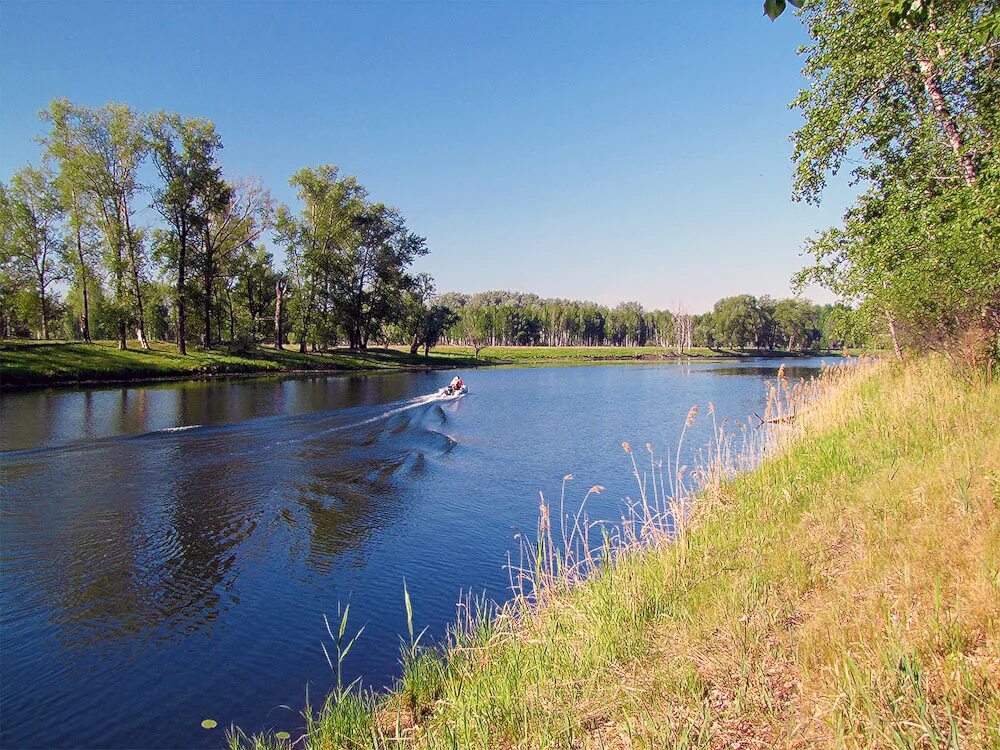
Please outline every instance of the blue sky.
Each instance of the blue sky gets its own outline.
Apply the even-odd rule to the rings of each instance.
[[[762,16],[758,0],[638,3],[443,3],[15,2],[3,0],[0,14],[0,179],[39,156],[37,111],[58,96],[91,106],[121,100],[142,111],[166,109],[214,120],[226,144],[221,159],[229,175],[260,175],[280,201],[295,202],[287,178],[301,166],[331,163],[358,177],[375,198],[396,205],[432,249],[420,267],[436,276],[439,291],[505,288],[612,303],[635,298],[648,307],[684,306],[700,312],[721,296],[742,292],[788,295],[790,275],[805,262],[799,253],[805,236],[837,221],[851,192],[839,181],[820,208],[791,203],[790,135],[800,118],[786,106],[803,83],[796,48],[807,40],[800,22],[789,13],[773,24]],[[809,297],[826,302],[830,296],[810,289]]]

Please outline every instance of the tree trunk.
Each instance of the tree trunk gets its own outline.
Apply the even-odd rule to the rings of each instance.
[[[948,107],[947,102],[942,92],[933,63],[926,56],[918,55],[918,63],[923,80],[924,86],[946,138],[960,164],[967,185],[972,186],[976,183],[978,176],[978,170],[970,154],[965,151],[962,136]]]
[[[204,298],[203,305],[204,322],[203,337],[203,344],[205,348],[210,348],[212,343],[211,316],[212,289],[214,284],[213,251],[209,229],[206,224],[204,228],[204,241],[205,261],[203,267],[203,294]]]
[[[178,271],[176,292],[177,296],[177,343],[178,353],[186,356],[186,308],[184,290],[186,279],[186,255],[187,235],[186,228],[182,228],[180,235],[180,243],[178,261]]]
[[[128,211],[123,205],[121,209],[125,227],[125,244],[128,255],[129,269],[132,273],[132,285],[135,296],[135,310],[137,318],[135,328],[135,336],[139,341],[139,345],[144,349],[149,350],[149,343],[146,339],[146,316],[142,306],[142,284],[139,278],[139,260],[136,256],[135,247],[135,240],[132,235],[132,224],[128,217]]]
[[[134,289],[137,317],[136,335],[140,345],[145,351],[150,348],[145,336],[145,323],[138,263],[135,250],[134,241],[127,210],[123,205],[121,209],[125,231],[125,237]]]
[[[258,311],[255,306],[253,296],[253,286],[252,279],[248,274],[247,283],[247,308],[250,314],[251,320],[251,340],[256,346],[258,333]]]
[[[310,315],[314,301],[314,282],[310,280],[309,289],[309,293],[303,314],[301,324],[301,330],[299,344],[299,353],[306,353],[307,349],[307,345],[306,341],[307,337]]]
[[[229,329],[230,341],[235,341],[235,315],[232,297],[232,292],[227,283],[227,299],[229,315]]]
[[[893,315],[887,309],[885,313],[893,345],[895,355],[898,361],[902,361],[903,359]]]
[[[411,338],[409,351],[411,355],[417,355],[420,345],[420,338],[418,334],[413,334]]]
[[[82,233],[79,220],[76,220],[76,238],[78,258],[80,264],[80,268],[83,302],[82,334],[86,342],[91,343],[91,339],[89,315],[89,297],[87,273],[83,250],[82,239]]]
[[[278,350],[283,350],[282,312],[283,294],[284,290],[283,285],[279,279],[275,285],[275,314],[274,325],[275,347]]]
[[[41,319],[41,332],[43,341],[49,339],[47,324],[47,319],[48,313],[44,279],[44,275],[39,274],[40,307]]]
[[[205,282],[203,289],[204,300],[203,309],[204,320],[203,341],[204,348],[210,348],[212,343],[211,320],[211,291],[214,279],[210,273],[206,272]]]

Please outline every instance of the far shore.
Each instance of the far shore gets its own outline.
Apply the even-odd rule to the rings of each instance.
[[[179,355],[172,343],[153,342],[147,352],[131,341],[128,350],[120,350],[114,342],[104,341],[92,343],[59,341],[8,340],[0,343],[0,390],[48,387],[92,386],[219,378],[427,370],[539,364],[631,362],[700,359],[739,360],[754,358],[779,358],[840,355],[844,352],[789,351],[695,347],[679,352],[675,347],[637,346],[599,346],[585,347],[519,346],[475,348],[471,346],[440,345],[431,350],[428,356],[411,354],[401,345],[357,351],[344,348],[302,353],[294,345],[280,350],[265,344],[250,350],[237,350],[223,345],[213,349],[189,348],[188,356]]]

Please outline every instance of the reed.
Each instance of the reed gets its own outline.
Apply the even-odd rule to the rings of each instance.
[[[966,383],[939,360],[927,359],[902,367],[879,362],[829,370],[813,381],[790,382],[780,374],[768,387],[768,405],[752,423],[720,423],[708,404],[700,416],[712,419],[713,441],[697,449],[690,467],[682,463],[683,443],[659,454],[650,444],[641,462],[630,444],[622,446],[637,487],[619,524],[589,522],[585,502],[599,487],[590,488],[575,511],[566,511],[566,476],[556,510],[542,496],[535,537],[519,540],[518,562],[509,565],[515,597],[502,607],[466,597],[442,647],[416,647],[412,631],[399,689],[382,696],[351,694],[346,708],[328,702],[309,716],[301,747],[446,748],[676,748],[745,746],[904,748],[1000,747],[1000,390],[997,383]],[[257,737],[255,746],[286,746],[292,742]]]

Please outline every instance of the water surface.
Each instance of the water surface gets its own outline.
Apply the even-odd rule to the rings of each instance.
[[[518,530],[535,528],[539,491],[557,499],[563,475],[572,473],[568,497],[576,503],[594,483],[608,488],[588,502],[591,518],[617,518],[634,487],[621,441],[674,447],[689,406],[714,402],[719,420],[762,411],[764,378],[772,377],[781,361],[759,360],[739,363],[656,364],[486,370],[463,373],[471,393],[450,402],[425,398],[453,377],[450,372],[220,381],[4,394],[1,398],[0,593],[0,746],[17,747],[220,747],[225,726],[296,731],[307,684],[314,698],[329,691],[333,679],[320,647],[325,634],[321,615],[350,600],[354,627],[367,626],[347,661],[348,680],[360,675],[372,687],[386,685],[398,671],[398,636],[406,631],[402,592],[404,577],[413,599],[416,624],[436,637],[453,617],[460,589],[507,597],[506,555]],[[810,376],[820,360],[793,360],[788,371],[792,377]],[[703,423],[688,433],[692,448],[708,439]],[[199,727],[206,717],[219,721],[216,731]]]

